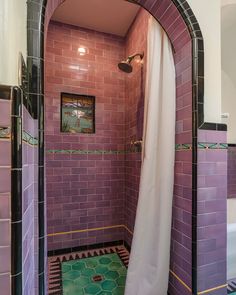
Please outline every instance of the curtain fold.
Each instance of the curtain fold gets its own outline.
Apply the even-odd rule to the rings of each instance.
[[[141,176],[135,226],[125,291],[125,295],[167,295],[169,270],[172,205],[174,178],[175,133],[176,92],[175,77],[175,69],[171,45],[169,40],[165,32],[153,17],[150,16],[148,34],[147,69],[145,97],[144,124],[143,144]]]

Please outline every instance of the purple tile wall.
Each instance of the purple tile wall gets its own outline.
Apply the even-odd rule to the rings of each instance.
[[[236,198],[236,146],[229,146],[228,149],[228,168],[227,172],[228,172],[227,176],[227,180],[228,186],[227,185],[228,190],[227,195],[228,198]]]
[[[59,23],[50,23],[48,30],[45,70],[46,77],[45,90],[45,104],[46,108],[45,119],[46,150],[87,150],[124,151],[125,125],[125,73],[119,71],[117,67],[118,62],[124,58],[125,54],[124,39],[116,36],[101,33]],[[124,224],[124,158],[125,154],[60,154],[46,153],[47,206],[48,234],[62,232]],[[60,92],[65,92],[92,95],[96,96],[96,134],[68,134],[60,132]],[[123,228],[119,234],[114,231],[109,230],[78,234],[71,234],[60,236],[50,236],[48,240],[49,250],[124,239]],[[84,56],[79,56],[78,51],[78,46],[86,46],[88,53]],[[81,68],[75,66],[79,64]]]
[[[0,234],[0,289],[4,291],[4,295],[11,295],[10,284],[11,260],[11,242],[10,227],[11,221],[10,212],[11,190],[11,143],[10,138],[4,138],[1,134],[0,139]],[[0,127],[11,127],[11,100],[4,100],[0,98]]]
[[[170,264],[170,268],[189,288],[184,287],[170,272],[170,279],[169,290],[170,294],[191,294],[192,278],[192,150],[188,148],[184,149],[176,150],[175,157],[175,172],[174,187],[172,225],[171,259]],[[188,73],[191,73],[191,44],[189,41],[185,46],[174,55],[176,67],[176,74],[177,94],[176,103],[176,144],[192,144],[192,86],[191,75]]]
[[[149,13],[142,9],[141,8],[126,37],[126,57],[135,53],[140,53],[144,52],[144,60],[142,68],[139,63],[133,63],[133,72],[126,77],[126,99],[125,108],[126,150],[135,150],[135,147],[131,146],[131,141],[134,141],[142,139],[143,125],[144,103],[146,71],[147,43],[147,37]],[[141,163],[141,152],[129,152],[125,158],[125,207],[124,205],[125,223],[126,226],[132,233],[134,228],[137,205],[139,190]],[[129,231],[125,230],[125,239],[128,244],[131,245],[132,239],[132,235]]]
[[[23,154],[22,161],[23,168],[22,181],[23,196],[22,203],[22,235],[23,253],[22,257],[23,263],[23,294],[26,295],[37,294],[38,290],[38,272],[37,274],[38,266],[38,233],[37,215],[38,205],[37,207],[38,198],[37,194],[38,188],[37,181],[38,145],[33,145],[23,140],[22,153]],[[38,125],[38,120],[33,119],[25,107],[23,107],[23,130],[33,137],[37,139]]]
[[[227,224],[226,212],[227,204],[227,149],[198,149],[198,203],[197,232],[198,238],[197,242],[198,250],[198,290],[199,292],[226,284],[226,246]],[[212,131],[198,130],[198,141],[202,143],[226,143],[226,132],[220,131]],[[215,292],[211,292],[211,294],[227,294],[226,286]]]

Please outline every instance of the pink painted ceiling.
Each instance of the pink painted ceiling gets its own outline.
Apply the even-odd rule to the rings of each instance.
[[[52,17],[53,20],[82,27],[91,29],[102,32],[109,33],[121,36],[125,36],[137,13],[140,7],[136,5],[123,0],[66,0],[55,12]]]

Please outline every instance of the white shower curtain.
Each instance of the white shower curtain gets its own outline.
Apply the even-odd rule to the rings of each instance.
[[[143,161],[142,165],[139,195],[134,234],[126,283],[125,295],[167,295],[169,268],[172,206],[174,175],[175,131],[175,112],[176,108],[175,103],[176,99],[175,70],[171,45],[169,40],[165,32],[152,16],[149,21],[148,37],[147,70],[145,101],[144,128],[143,143]]]

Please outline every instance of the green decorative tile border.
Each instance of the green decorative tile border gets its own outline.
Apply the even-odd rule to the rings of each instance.
[[[224,149],[228,149],[228,144],[224,143],[198,143],[198,149],[218,149],[220,150]]]
[[[89,155],[116,155],[134,153],[140,153],[140,151],[130,150],[118,150],[120,151],[114,150],[83,150],[77,149],[79,150],[73,149],[74,150],[60,149],[51,149],[46,151],[48,155],[49,154],[68,154]],[[198,149],[220,149],[220,150],[228,148],[228,144],[224,143],[198,143]],[[192,150],[192,144],[176,144],[175,146],[175,150],[177,151],[181,151]]]
[[[59,150],[51,149],[46,151],[47,154],[70,154],[87,155],[119,155],[133,153],[141,153],[140,151],[122,150],[83,150],[77,149],[79,150],[72,149],[74,150],[67,150],[63,149]]]
[[[0,127],[0,139],[9,139],[11,135],[11,128],[9,127]]]
[[[176,152],[177,151],[188,150],[192,150],[192,144],[185,143],[187,144],[176,144],[175,147]]]
[[[28,144],[33,146],[37,146],[38,144],[38,138],[36,138],[31,135],[24,130],[23,131],[22,136],[23,142],[24,142]]]
[[[198,143],[198,149],[217,149],[221,150],[224,149],[228,149],[228,144],[224,143]],[[192,144],[176,144],[175,147],[176,151],[191,150],[192,150]]]
[[[121,150],[123,151],[109,150],[79,150],[81,149],[75,150],[67,150],[61,149],[63,150],[47,150],[47,153],[50,154],[75,154],[86,155],[90,154],[97,155],[113,155],[124,154],[128,152]]]

